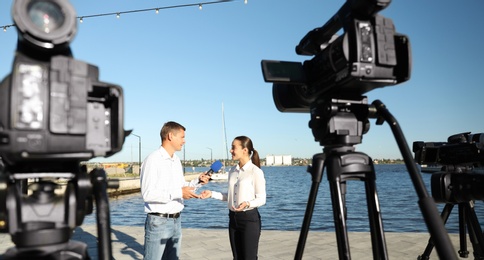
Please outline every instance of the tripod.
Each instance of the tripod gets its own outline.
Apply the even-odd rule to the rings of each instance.
[[[466,226],[469,233],[469,238],[472,244],[472,248],[474,249],[474,259],[484,259],[484,238],[476,213],[474,209],[474,202],[472,201],[467,202],[457,203],[459,211],[459,237],[460,245],[459,256],[465,258],[469,257],[469,251],[467,251]],[[416,259],[423,260],[428,260],[432,251],[434,244],[431,236],[425,249],[424,253]],[[442,212],[441,216],[444,221],[444,225],[446,223],[452,210],[456,204],[446,203]]]
[[[327,168],[327,172],[331,196],[339,259],[351,259],[346,223],[346,210],[345,205],[346,181],[351,180],[363,181],[365,185],[367,204],[370,225],[373,259],[388,259],[384,233],[375,180],[376,180],[375,172],[372,161],[368,155],[355,151],[353,145],[361,143],[362,135],[369,130],[369,118],[379,116],[376,124],[382,124],[383,119],[389,121],[402,153],[420,199],[419,203],[427,225],[431,234],[435,234],[437,249],[442,259],[457,259],[455,252],[451,251],[452,245],[439,216],[433,200],[428,194],[398,125],[395,120],[380,101],[375,101],[373,106],[368,106],[366,97],[358,97],[349,99],[332,99],[316,101],[315,106],[311,108],[311,120],[309,125],[316,140],[324,147],[323,153],[314,155],[312,165],[308,170],[312,176],[312,184],[296,252],[295,259],[302,259],[303,252],[320,182],[322,178],[324,169]]]
[[[75,227],[81,225],[86,214],[92,213],[93,207],[93,196],[96,203],[96,216],[98,232],[98,251],[99,259],[107,260],[112,258],[110,221],[107,188],[116,188],[120,185],[117,180],[107,180],[105,171],[101,169],[94,169],[88,176],[85,166],[79,171],[62,173],[58,172],[48,173],[19,173],[11,174],[4,169],[0,169],[0,212],[5,212],[5,215],[0,217],[5,218],[5,225],[0,226],[0,232],[6,232],[10,233],[15,246],[7,251],[0,259],[54,259],[58,260],[77,259],[90,259],[87,250],[87,245],[81,242],[70,240]],[[58,185],[50,179],[69,179],[64,193],[59,195],[54,192]],[[32,194],[27,194],[26,184],[28,179],[32,179]]]
[[[460,257],[467,258],[470,252],[467,249],[466,230],[466,226],[469,233],[469,238],[472,244],[474,251],[474,259],[479,259],[480,260],[484,259],[484,236],[481,229],[477,216],[474,209],[474,203],[471,199],[471,201],[456,203],[446,203],[442,211],[441,216],[445,224],[447,221],[451,212],[455,205],[458,205],[459,226],[460,249],[458,252]],[[428,260],[434,246],[432,237],[430,237],[429,241],[425,250],[423,254],[418,257],[419,260]]]

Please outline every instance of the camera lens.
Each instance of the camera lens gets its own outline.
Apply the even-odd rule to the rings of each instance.
[[[55,52],[65,50],[77,31],[76,16],[73,6],[67,0],[16,0],[13,5],[12,10],[12,15],[19,34],[19,42],[24,47],[29,48],[33,47],[33,52],[41,51],[45,54],[51,51]]]
[[[62,12],[60,7],[56,4],[52,2],[41,1],[39,2],[35,2],[30,5],[28,9],[28,14],[32,22],[37,28],[46,33],[50,33],[55,30],[61,27],[64,23],[64,15]]]

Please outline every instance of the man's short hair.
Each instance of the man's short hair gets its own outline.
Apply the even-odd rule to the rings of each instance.
[[[162,141],[166,139],[167,138],[169,133],[175,133],[179,131],[180,130],[186,131],[186,128],[180,124],[176,122],[172,121],[169,121],[164,124],[160,132],[160,136]]]

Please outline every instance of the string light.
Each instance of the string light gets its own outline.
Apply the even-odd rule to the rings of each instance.
[[[8,25],[0,26],[1,27],[2,27],[4,32],[6,32],[9,27],[16,26],[13,24]]]
[[[218,4],[239,1],[237,0],[217,0],[215,1],[205,2],[188,4],[159,7],[154,8],[142,9],[126,11],[107,13],[88,15],[78,16],[79,22],[82,23],[86,18],[90,18],[106,16],[111,16],[115,15],[118,18],[120,18],[121,14],[137,13],[140,12],[155,11],[156,14],[158,14],[160,10],[180,8],[197,6],[201,10],[203,9],[203,5]],[[3,31],[6,32],[8,27],[14,26],[16,25],[12,24],[10,25],[2,25]],[[244,3],[247,4],[247,0],[244,0]]]

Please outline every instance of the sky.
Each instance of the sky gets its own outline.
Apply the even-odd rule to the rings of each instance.
[[[248,0],[247,4],[240,0],[226,3],[190,7],[163,9],[157,14],[153,11],[125,14],[118,18],[111,16],[87,18],[78,24],[77,34],[71,44],[74,57],[100,67],[100,81],[121,85],[124,92],[124,128],[141,137],[141,159],[161,145],[159,131],[166,121],[177,121],[186,127],[186,145],[178,155],[183,159],[225,159],[222,109],[223,105],[228,147],[235,136],[245,135],[251,138],[261,158],[271,155],[290,155],[301,158],[311,158],[314,154],[322,152],[322,146],[316,142],[308,125],[310,113],[281,113],[275,107],[272,95],[272,84],[264,82],[261,70],[261,60],[305,61],[313,57],[296,55],[295,47],[307,32],[326,23],[346,1],[340,0]],[[453,1],[449,0],[395,0],[380,14],[393,20],[397,32],[408,36],[411,44],[412,71],[410,80],[397,85],[373,90],[366,93],[369,103],[377,99],[382,101],[400,124],[410,149],[414,141],[436,142],[447,141],[448,136],[463,132],[484,133],[484,85],[482,77],[484,73],[484,32],[484,1],[476,0]],[[196,3],[188,0],[121,0],[72,0],[78,17],[92,15]],[[402,156],[388,124],[376,125],[374,119],[370,119],[371,126],[356,149],[374,158],[398,159]],[[9,27],[6,32],[0,31],[0,79],[10,74],[17,38],[15,27]],[[108,158],[92,158],[92,162],[115,162],[138,161],[139,137],[127,136],[122,151]],[[0,26],[12,24],[11,1],[0,1]]]

